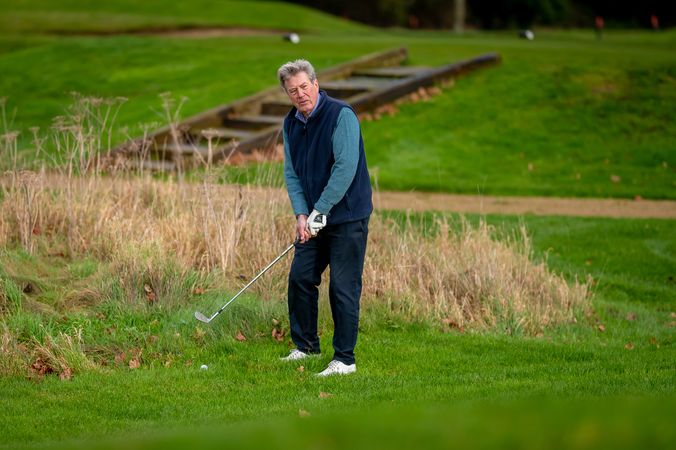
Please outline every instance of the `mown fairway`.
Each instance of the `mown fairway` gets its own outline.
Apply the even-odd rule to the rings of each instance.
[[[291,448],[673,448],[676,443],[676,369],[673,336],[676,317],[676,221],[494,216],[482,218],[496,228],[496,238],[507,240],[523,224],[532,238],[533,259],[571,282],[593,277],[591,308],[575,315],[576,321],[530,334],[504,320],[493,328],[458,327],[432,316],[421,320],[372,304],[363,311],[356,376],[318,381],[312,376],[330,360],[331,324],[327,301],[321,304],[322,356],[301,365],[276,360],[288,351],[288,339],[274,340],[271,330],[288,328],[283,296],[268,288],[283,280],[289,261],[283,261],[270,277],[206,328],[191,318],[196,308],[207,313],[220,307],[256,269],[241,262],[224,277],[216,270],[206,273],[174,266],[173,254],[148,246],[137,278],[118,283],[124,263],[78,250],[70,257],[59,230],[28,231],[38,243],[33,254],[24,251],[14,231],[19,221],[0,219],[0,236],[12,236],[0,250],[0,448]],[[374,30],[283,3],[247,1],[173,3],[117,1],[94,6],[80,0],[59,2],[7,0],[0,3],[0,97],[6,97],[6,128],[19,130],[25,165],[37,164],[29,137],[34,125],[47,138],[53,117],[66,113],[74,91],[86,96],[128,99],[117,115],[116,140],[162,124],[159,94],[188,98],[180,112],[184,117],[274,85],[277,66],[290,59],[306,56],[320,69],[384,48],[408,46],[411,65],[440,65],[493,50],[503,55],[502,65],[466,76],[428,101],[399,105],[397,114],[362,123],[370,167],[379,188],[487,194],[676,199],[676,55],[676,34],[610,31],[597,43],[591,31],[536,31],[535,42],[520,41],[511,33],[469,33],[461,38],[447,33]],[[189,39],[157,36],[61,36],[63,31],[102,32],[194,26],[225,26],[288,29],[290,22],[301,31],[301,44],[294,46],[273,35]],[[29,368],[38,353],[27,352],[25,362],[10,352],[30,348],[72,365],[72,378],[62,381],[56,373],[41,377]],[[272,184],[281,166],[228,169],[219,176],[232,181],[250,178]],[[436,227],[436,217],[387,211],[381,218],[413,227]],[[153,277],[161,283],[167,304],[132,303],[147,296],[144,286]],[[17,168],[7,153],[0,155],[2,172]],[[0,208],[6,207],[8,191],[0,188]]]

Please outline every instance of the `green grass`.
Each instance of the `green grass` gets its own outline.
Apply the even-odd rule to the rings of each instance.
[[[600,339],[595,343],[570,343],[437,333],[427,329],[401,328],[396,330],[365,330],[360,337],[360,371],[354,376],[340,379],[318,380],[310,375],[326,362],[326,357],[305,364],[306,372],[298,372],[299,364],[283,364],[275,359],[284,352],[285,346],[261,340],[251,343],[223,342],[219,350],[197,357],[191,367],[84,374],[66,383],[52,377],[38,384],[18,379],[6,380],[3,385],[3,442],[12,447],[80,438],[116,437],[121,431],[142,435],[168,429],[193,430],[206,424],[218,427],[229,424],[259,423],[259,433],[269,421],[277,429],[304,410],[321,421],[336,415],[355,427],[346,415],[368,416],[361,432],[368,436],[371,423],[377,427],[407,427],[407,418],[384,420],[382,411],[394,414],[413,409],[440,408],[446,413],[432,422],[442,425],[444,416],[457,417],[468,408],[490,423],[497,407],[479,406],[505,404],[527,415],[536,415],[538,405],[548,413],[538,420],[554,423],[543,429],[512,430],[515,440],[546,439],[558,434],[556,426],[557,409],[545,406],[559,399],[598,399],[596,409],[613,403],[612,399],[635,395],[662,398],[666,403],[649,402],[666,414],[655,422],[630,410],[612,413],[652,438],[673,415],[673,350],[642,342],[632,350],[626,350],[622,341]],[[306,439],[301,429],[279,437],[295,441]],[[490,440],[498,441],[511,433],[488,430]],[[602,426],[597,439],[612,439]],[[211,366],[205,372],[196,368],[201,362]],[[577,418],[590,413],[577,407]],[[502,423],[513,423],[514,418],[503,417]],[[242,433],[242,428],[231,427],[235,435]],[[327,429],[326,424],[313,432],[318,434]],[[321,391],[331,394],[330,398],[320,398]],[[199,435],[194,431],[185,431],[188,436]],[[564,418],[564,427],[572,422]]]
[[[610,41],[599,44],[543,33],[538,40],[527,45],[496,36],[457,40],[453,49],[465,57],[471,47],[477,54],[492,48],[502,53],[504,64],[461,79],[453,89],[429,102],[406,106],[395,118],[386,117],[376,124],[366,123],[364,127],[370,165],[378,171],[380,185],[385,189],[444,191],[501,195],[547,195],[589,197],[635,197],[675,198],[674,147],[676,129],[672,122],[676,60],[659,41],[650,45]],[[434,48],[448,45],[441,41],[428,43],[426,52],[412,42],[409,46],[415,60],[430,58]]]
[[[548,255],[549,266],[570,276],[592,272],[598,282],[594,313],[573,324],[547,330],[541,337],[507,336],[498,331],[483,333],[442,332],[442,323],[408,323],[377,308],[364,311],[358,348],[358,373],[351,377],[321,380],[312,377],[330,358],[331,323],[326,302],[320,306],[323,356],[303,363],[283,364],[276,359],[288,351],[288,343],[271,339],[272,319],[279,319],[287,330],[283,300],[262,301],[248,294],[209,326],[198,325],[192,318],[193,309],[216,310],[229,295],[221,289],[209,289],[203,296],[189,296],[194,280],[171,295],[188,296],[191,302],[158,309],[146,305],[141,293],[136,306],[122,300],[114,288],[107,297],[77,313],[59,314],[59,295],[48,294],[63,285],[96,287],[105,267],[92,261],[46,260],[14,252],[4,253],[5,277],[22,290],[33,267],[43,287],[22,297],[53,304],[57,314],[14,314],[4,322],[39,337],[83,329],[82,350],[98,349],[97,361],[108,366],[79,372],[67,383],[52,374],[37,382],[18,377],[4,377],[1,390],[0,439],[8,449],[77,441],[104,438],[104,449],[119,446],[120,432],[141,448],[194,439],[206,448],[225,436],[257,443],[267,430],[303,429],[298,410],[308,411],[317,427],[309,436],[294,430],[288,439],[310,445],[338,432],[332,424],[339,423],[361,434],[366,446],[383,430],[412,426],[408,438],[424,435],[423,417],[433,416],[432,425],[460,421],[455,432],[468,437],[478,422],[496,423],[475,445],[479,448],[496,448],[502,438],[529,445],[560,439],[561,429],[580,434],[588,426],[595,430],[588,439],[562,447],[592,448],[595,441],[634,449],[651,440],[663,446],[675,439],[665,426],[674,416],[673,311],[676,300],[673,287],[662,278],[674,268],[663,256],[674,257],[673,221],[626,220],[491,216],[488,220],[508,236],[522,220],[531,232],[536,258]],[[633,423],[628,441],[613,441],[618,424]],[[595,235],[620,244],[589,253]],[[511,426],[527,419],[543,425],[541,429],[510,430]],[[143,349],[140,370],[126,368],[136,349]],[[443,448],[448,434],[431,437],[431,448]],[[239,330],[248,338],[242,343],[234,338]],[[633,409],[627,397],[638,397],[638,407]],[[577,410],[574,420],[560,411]],[[206,437],[193,429],[207,425]],[[125,352],[124,360],[114,361],[117,352]],[[655,257],[655,248],[661,248],[662,259]],[[612,284],[621,279],[641,282]],[[209,364],[207,372],[197,369],[202,364]],[[285,438],[269,445],[285,445]],[[364,422],[346,417],[366,417]],[[320,392],[333,394],[321,399]],[[623,258],[628,251],[634,259]]]
[[[343,32],[353,32],[367,29],[366,27],[310,9],[282,2],[246,0],[229,0],[214,2],[199,0],[189,2],[165,2],[158,0],[151,0],[140,3],[129,0],[99,3],[77,0],[69,0],[56,3],[46,0],[31,1],[23,0],[6,0],[0,6],[0,28],[3,34],[36,33],[116,32],[137,30],[197,27],[243,27],[314,32],[327,29]]]
[[[181,111],[183,118],[275,85],[275,70],[282,62],[301,56],[311,59],[320,70],[367,53],[407,45],[413,65],[441,65],[490,51],[500,52],[504,63],[460,79],[453,88],[428,102],[402,106],[399,115],[363,124],[368,160],[381,189],[439,191],[504,195],[544,195],[548,196],[676,198],[675,149],[676,129],[671,118],[676,115],[676,58],[671,50],[676,41],[676,33],[609,32],[603,42],[596,42],[591,32],[541,31],[533,42],[516,39],[512,33],[469,33],[462,37],[444,33],[369,30],[363,27],[349,31],[335,25],[318,26],[319,31],[303,35],[301,44],[294,46],[276,36],[200,39],[130,36],[56,38],[37,33],[47,27],[37,16],[18,33],[0,35],[0,95],[8,97],[7,106],[14,127],[22,131],[22,146],[30,146],[28,128],[38,125],[45,134],[55,116],[63,115],[72,101],[71,92],[103,98],[125,97],[129,99],[118,115],[117,124],[126,130],[116,134],[116,141],[141,134],[142,127],[155,128],[166,122],[158,95],[170,91],[175,99],[188,98]],[[262,8],[282,6],[260,2],[226,2],[214,10],[200,7],[189,13],[177,6],[166,9],[166,17],[177,20],[214,21],[231,24],[235,19],[252,26],[270,16]],[[106,17],[122,10],[148,18],[155,5],[133,8],[123,2],[94,11]],[[0,11],[0,17],[11,17],[11,11],[25,10],[27,4],[13,2]],[[315,13],[301,8],[294,12],[305,21],[321,24]],[[88,10],[75,0],[55,11]],[[116,26],[124,30],[124,19]]]

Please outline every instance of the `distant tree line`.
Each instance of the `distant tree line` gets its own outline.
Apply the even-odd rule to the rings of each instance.
[[[459,1],[466,6],[463,10],[466,26],[488,29],[510,28],[517,27],[523,28],[538,25],[569,27],[586,27],[593,26],[595,16],[602,16],[607,27],[652,27],[656,17],[661,27],[672,27],[676,21],[676,0],[475,0],[288,0],[294,3],[302,4],[353,20],[377,26],[398,26],[414,28],[451,28],[457,11],[455,2]]]

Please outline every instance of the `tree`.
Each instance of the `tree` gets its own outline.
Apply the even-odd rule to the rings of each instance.
[[[456,33],[461,34],[464,32],[464,26],[466,15],[466,0],[454,0],[454,21],[453,28]]]

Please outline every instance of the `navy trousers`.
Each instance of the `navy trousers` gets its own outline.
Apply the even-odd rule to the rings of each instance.
[[[326,226],[316,237],[303,244],[296,245],[294,258],[290,269],[288,289],[288,305],[292,340],[298,349],[306,353],[320,353],[320,344],[317,332],[318,308],[318,287],[321,282],[321,274],[330,266],[329,298],[334,326],[333,346],[334,350],[334,359],[349,365],[355,363],[354,350],[357,340],[363,268],[368,234],[369,217],[358,221]]]

